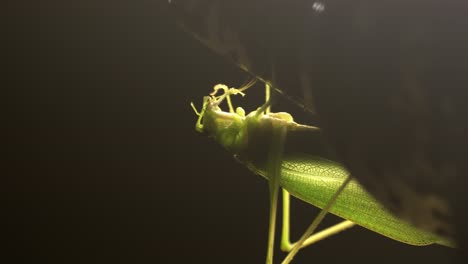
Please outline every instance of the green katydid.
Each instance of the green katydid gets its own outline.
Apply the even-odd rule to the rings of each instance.
[[[321,158],[302,154],[283,156],[283,144],[287,133],[302,130],[318,132],[319,128],[296,123],[290,114],[282,112],[274,113],[269,113],[270,100],[255,111],[247,115],[243,109],[239,107],[234,110],[229,96],[239,94],[244,95],[243,91],[250,87],[252,82],[242,88],[236,89],[219,84],[214,87],[214,92],[204,98],[202,109],[198,113],[192,102],[192,107],[199,117],[196,126],[197,131],[207,133],[211,136],[251,170],[269,180],[270,194],[270,221],[267,256],[267,263],[272,263],[273,255],[274,231],[276,219],[276,210],[279,186],[283,187],[283,228],[281,244],[282,250],[290,252],[283,263],[289,263],[298,250],[317,241],[351,227],[356,224],[395,240],[412,245],[422,246],[435,243],[448,246],[453,246],[451,242],[442,239],[433,234],[421,231],[394,217],[373,199],[349,174],[342,166],[335,162]],[[289,193],[298,198],[322,209],[320,213],[298,242],[291,244],[289,240]],[[339,224],[313,235],[312,234],[327,212],[334,214],[347,220]],[[258,158],[258,148],[252,148],[250,142],[260,137],[265,138],[269,149],[264,152],[266,158]],[[225,112],[218,106],[226,99],[229,111]],[[224,94],[215,96],[220,89]]]

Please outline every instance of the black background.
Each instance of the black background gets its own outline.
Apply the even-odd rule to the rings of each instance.
[[[198,105],[214,84],[222,82],[237,86],[248,79],[246,75],[176,28],[169,14],[155,1],[60,1],[56,3],[40,1],[24,3],[19,1],[5,9],[4,53],[3,60],[7,69],[2,88],[5,110],[2,125],[6,132],[4,150],[7,157],[3,175],[9,182],[3,186],[6,203],[1,217],[7,220],[2,238],[7,245],[5,258],[12,257],[7,263],[43,262],[48,263],[263,263],[266,250],[268,211],[267,183],[259,177],[252,175],[219,146],[194,130],[196,117],[188,104],[193,101]],[[440,246],[414,247],[395,242],[361,228],[355,228],[338,236],[330,238],[300,253],[295,263],[353,261],[376,263],[449,263],[455,251]],[[293,234],[297,237],[318,211],[299,202],[294,207]],[[338,221],[332,217],[327,223]]]

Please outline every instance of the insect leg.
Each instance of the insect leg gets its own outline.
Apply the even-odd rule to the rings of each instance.
[[[267,173],[270,175],[269,180],[270,202],[270,209],[268,241],[266,264],[272,264],[273,262],[274,241],[275,237],[276,215],[278,198],[279,190],[279,185],[281,174],[282,155],[283,153],[284,143],[287,131],[287,128],[284,126],[273,126],[273,135],[271,141],[271,145],[268,156],[268,162]]]
[[[321,211],[308,228],[304,233],[300,239],[295,245],[290,252],[286,257],[282,263],[283,264],[289,264],[297,253],[303,246],[304,243],[313,233],[335,202],[337,198],[352,179],[352,175],[349,175],[339,188],[334,194],[331,198],[327,204]]]
[[[281,250],[286,252],[290,252],[297,243],[291,243],[290,240],[290,195],[284,188],[282,191],[283,201],[282,224],[283,222],[282,229],[281,246]],[[334,225],[312,235],[305,240],[301,247],[302,248],[309,246],[321,240],[355,226],[354,222],[346,220]]]

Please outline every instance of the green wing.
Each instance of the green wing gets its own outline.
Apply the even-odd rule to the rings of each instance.
[[[344,190],[335,203],[330,212],[342,218],[352,221],[361,226],[392,239],[405,243],[418,246],[422,246],[435,243],[447,246],[454,247],[451,242],[443,240],[435,235],[418,229],[403,221],[398,219],[392,215],[386,210],[355,181],[353,179]],[[294,196],[319,208],[323,208],[345,179],[348,173],[342,166],[335,162],[317,157],[302,154],[283,157],[280,185]],[[254,164],[246,164],[251,170],[267,178],[265,171],[262,166]]]

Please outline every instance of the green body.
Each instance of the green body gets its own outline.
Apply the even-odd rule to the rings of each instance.
[[[353,179],[338,197],[330,212],[342,218],[352,221],[361,226],[385,236],[404,243],[420,246],[436,243],[448,246],[452,246],[449,242],[442,240],[436,236],[413,227],[407,223],[394,217],[379,204]],[[302,154],[294,157],[283,157],[280,185],[294,196],[319,208],[323,208],[346,178],[348,173],[343,167],[336,163],[325,159]],[[263,166],[256,164],[246,163],[247,167],[254,172],[268,179],[268,177]]]
[[[198,113],[193,105],[194,110],[199,116],[196,126],[197,131],[206,133],[232,153],[252,171],[267,178],[270,182],[270,192],[276,194],[271,197],[273,204],[270,226],[274,226],[274,217],[276,210],[276,197],[278,185],[296,197],[321,209],[329,207],[329,203],[346,180],[350,174],[337,163],[327,160],[303,154],[292,156],[282,155],[282,146],[286,132],[301,131],[317,131],[318,128],[299,124],[294,122],[292,116],[286,113],[264,113],[269,103],[247,115],[242,109],[233,110],[229,96],[235,94],[242,94],[243,89],[228,88],[224,85],[217,85],[211,95],[204,98],[202,110]],[[407,223],[394,217],[388,212],[353,179],[337,197],[329,211],[338,216],[385,236],[404,243],[421,246],[436,243],[448,246],[453,246],[450,242],[442,240],[433,234],[419,230]],[[219,105],[223,100],[227,101],[230,111],[226,112],[222,111]],[[224,94],[220,96],[214,96],[218,90],[223,90]],[[277,164],[282,160],[281,169]],[[270,254],[267,263],[271,263]],[[271,249],[273,238],[268,248]],[[273,227],[270,231],[275,232]]]

